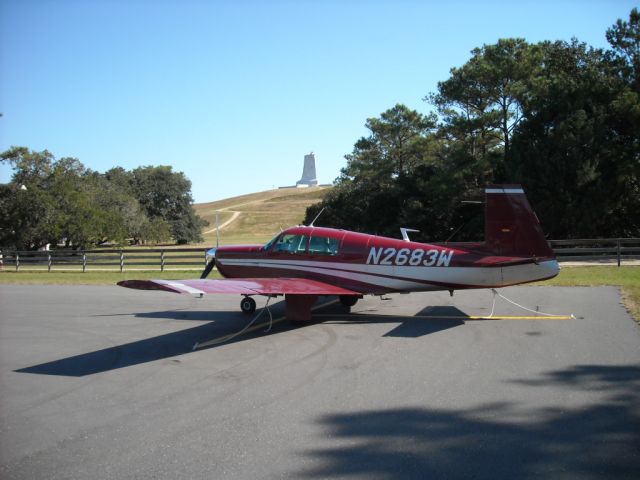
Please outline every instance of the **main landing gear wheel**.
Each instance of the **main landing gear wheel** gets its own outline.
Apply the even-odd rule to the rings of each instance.
[[[346,307],[350,307],[354,306],[357,302],[358,301],[358,297],[353,295],[342,295],[338,297],[342,305]]]
[[[241,309],[244,314],[251,314],[255,312],[256,308],[256,303],[254,299],[250,297],[245,297],[241,300],[240,307]]]

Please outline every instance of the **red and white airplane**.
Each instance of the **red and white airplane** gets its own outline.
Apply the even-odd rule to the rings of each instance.
[[[517,185],[497,185],[486,188],[485,217],[485,241],[476,243],[419,243],[410,241],[405,229],[402,240],[341,230],[308,226],[292,227],[282,232],[265,245],[218,247],[204,274],[204,278],[214,265],[225,279],[164,280],[130,280],[119,282],[119,286],[147,290],[162,290],[201,297],[205,294],[242,294],[241,311],[252,314],[257,307],[253,295],[285,296],[287,318],[291,320],[310,320],[312,306],[320,296],[336,296],[349,308],[365,295],[378,295],[422,291],[453,290],[503,287],[552,278],[559,273],[559,266],[522,188]]]

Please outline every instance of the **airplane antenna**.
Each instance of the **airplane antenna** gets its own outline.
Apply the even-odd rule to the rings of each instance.
[[[321,210],[313,220],[310,224],[309,227],[314,227],[314,225],[315,221],[319,218],[326,208],[327,207],[323,207]]]
[[[216,211],[216,248],[219,247],[219,211]]]
[[[410,239],[408,235],[408,232],[419,232],[419,230],[401,227],[400,229],[402,236],[403,240],[406,242],[410,242]]]

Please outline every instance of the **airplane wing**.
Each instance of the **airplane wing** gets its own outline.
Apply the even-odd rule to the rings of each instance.
[[[248,278],[246,279],[204,279],[182,280],[127,280],[118,282],[119,286],[136,289],[147,290],[161,290],[196,296],[202,296],[206,294],[230,294],[253,295],[281,295],[285,294],[296,295],[360,295],[360,293],[315,280],[296,278]]]

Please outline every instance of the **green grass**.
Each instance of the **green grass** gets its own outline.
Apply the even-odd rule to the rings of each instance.
[[[23,271],[19,272],[5,271],[0,272],[0,284],[41,284],[48,285],[52,284],[67,285],[113,285],[122,280],[141,279],[139,280],[163,278],[168,280],[179,279],[190,279],[199,278],[201,270],[166,270],[163,272],[157,270],[155,271],[128,271],[122,272],[88,271],[84,273],[80,272],[62,272],[58,271],[46,272]],[[210,274],[209,278],[220,278],[219,274],[215,271]]]
[[[575,266],[573,267],[562,267],[560,274],[553,279],[539,283],[543,285],[585,286],[611,285],[626,286],[636,286],[640,285],[640,268],[637,266]]]
[[[640,267],[636,266],[580,266],[578,267],[563,267],[559,275],[553,279],[537,283],[537,285],[582,286],[603,286],[607,285],[620,287],[623,297],[625,305],[629,311],[636,320],[640,321]]]

